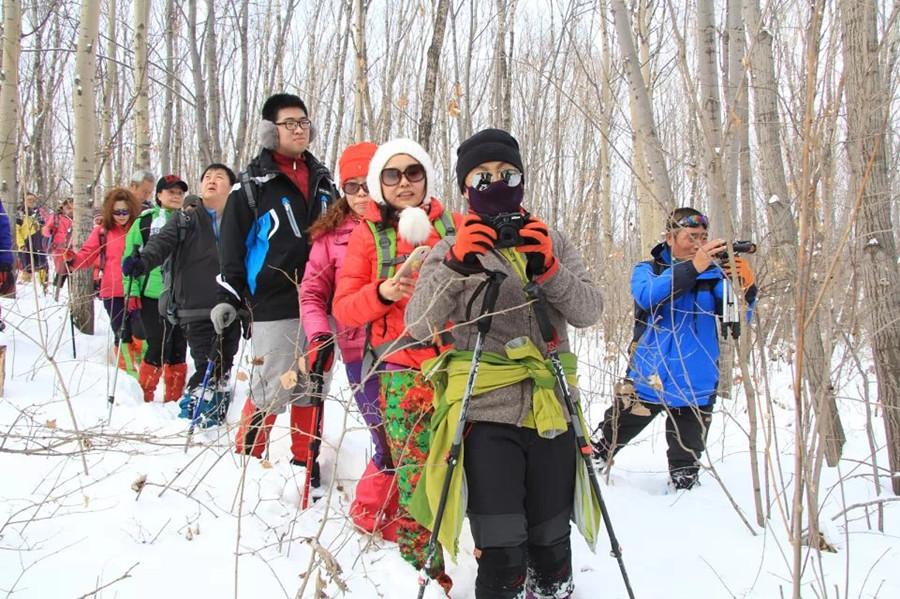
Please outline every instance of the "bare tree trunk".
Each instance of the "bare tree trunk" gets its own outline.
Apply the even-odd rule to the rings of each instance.
[[[861,209],[856,236],[863,258],[863,279],[869,317],[870,337],[877,380],[878,401],[882,405],[891,473],[900,472],[900,317],[900,296],[894,291],[900,288],[900,273],[896,264],[897,248],[892,229],[892,211],[887,154],[890,150],[886,136],[890,103],[881,66],[884,57],[878,54],[883,46],[879,43],[876,6],[865,3],[844,0],[840,3],[843,31],[843,52],[847,81],[845,89],[848,141],[847,145],[853,175],[851,193],[860,195]],[[900,478],[895,474],[892,479],[892,488],[895,495],[900,495]]]
[[[104,187],[109,190],[116,182],[113,143],[112,126],[118,92],[117,37],[117,0],[107,0],[107,6],[108,12],[106,58],[104,65],[106,75],[103,87],[103,104],[101,126],[101,147],[104,154]]]
[[[160,165],[161,175],[165,175],[173,172],[172,163],[173,116],[174,88],[176,83],[175,70],[175,38],[176,20],[174,0],[166,0],[165,11],[165,30],[164,35],[166,51],[166,83],[164,93],[164,109],[162,113],[163,120],[161,130],[160,153]]]
[[[18,69],[20,52],[21,3],[17,0],[3,0],[3,33],[2,78],[0,82],[0,192],[4,208],[9,218],[12,239],[15,239],[14,225],[19,194],[17,172],[18,129],[20,114]]]
[[[78,31],[75,70],[74,99],[75,146],[74,155],[73,189],[75,201],[73,243],[74,247],[80,247],[88,237],[93,225],[93,195],[96,178],[96,168],[98,152],[96,131],[95,90],[97,78],[96,57],[99,38],[99,23],[100,19],[99,0],[83,0]],[[89,334],[93,334],[93,283],[90,270],[83,270],[73,274],[70,299],[72,319],[79,330]]]
[[[600,17],[602,53],[602,72],[600,102],[599,178],[600,190],[599,194],[602,236],[603,244],[600,256],[608,256],[612,252],[613,246],[612,219],[611,209],[612,201],[612,172],[610,154],[612,127],[611,108],[613,104],[612,75],[612,55],[610,49],[609,33],[606,18]]]
[[[771,34],[761,24],[758,0],[748,0],[744,5],[744,13],[750,44],[750,72],[753,85],[755,128],[759,148],[760,180],[763,187],[771,240],[768,289],[784,291],[784,296],[773,298],[777,301],[795,292],[798,263],[797,251],[799,236],[789,202],[790,198],[782,155],[781,128],[778,107],[778,84],[775,73]],[[819,432],[826,441],[825,454],[827,464],[834,468],[840,458],[845,437],[837,408],[830,376],[829,360],[825,353],[818,317],[814,317],[810,323],[803,345],[804,378],[809,381],[814,400]],[[808,297],[815,297],[814,291],[808,291]]]
[[[215,0],[207,0],[206,62],[209,110],[208,127],[210,138],[212,157],[211,162],[219,162],[223,161],[222,146],[219,131],[221,117],[220,104],[219,73],[217,39],[215,33],[217,29],[215,18]]]
[[[135,36],[134,61],[135,125],[135,169],[149,170],[151,165],[150,156],[151,143],[150,138],[148,83],[148,34],[150,7],[150,0],[134,0],[134,26]]]
[[[366,108],[370,103],[370,99],[367,103],[368,89],[368,67],[366,41],[366,20],[368,8],[368,3],[363,0],[354,0],[355,6],[355,25],[354,30],[355,64],[354,109],[354,141],[358,143],[366,138]]]
[[[40,194],[49,199],[49,183],[45,170],[48,165],[44,156],[47,124],[48,106],[48,95],[45,86],[45,75],[44,62],[45,52],[43,40],[44,28],[39,27],[33,32],[34,40],[33,64],[31,76],[34,84],[34,97],[28,111],[35,115],[30,143],[30,147],[26,153],[25,177],[26,188]],[[35,24],[41,22],[39,8],[36,4],[33,11]]]
[[[635,121],[633,125],[636,134],[643,142],[643,152],[646,158],[650,181],[648,186],[652,195],[652,201],[664,210],[674,207],[674,197],[664,155],[658,135],[647,85],[641,73],[641,66],[636,53],[629,15],[622,0],[611,0],[611,8],[614,19],[631,101],[635,104]]]
[[[435,10],[435,18],[431,43],[427,55],[425,78],[422,100],[422,110],[420,114],[419,123],[418,141],[426,150],[430,149],[434,115],[435,93],[440,63],[441,50],[443,43],[449,6],[449,0],[438,0]]]
[[[250,66],[248,41],[249,29],[249,0],[242,0],[241,6],[239,31],[241,64],[239,86],[240,92],[237,140],[232,162],[236,165],[245,165],[249,154],[247,129],[249,125],[249,96],[248,92],[249,80],[249,70]]]
[[[205,164],[212,164],[212,151],[207,111],[208,107],[205,91],[206,87],[203,80],[202,65],[199,49],[199,43],[196,24],[197,14],[197,0],[189,0],[187,25],[188,43],[191,61],[193,82],[195,92],[194,108],[197,139],[201,160]]]

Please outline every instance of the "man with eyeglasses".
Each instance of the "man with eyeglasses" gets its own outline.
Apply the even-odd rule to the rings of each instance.
[[[652,249],[652,259],[635,265],[632,276],[632,293],[635,303],[635,322],[627,377],[617,385],[616,397],[601,423],[602,437],[594,442],[595,456],[604,463],[610,463],[613,456],[635,437],[661,412],[667,413],[666,430],[670,484],[675,490],[690,489],[699,484],[699,459],[704,451],[719,379],[718,363],[719,345],[716,318],[720,315],[726,281],[734,267],[748,307],[754,306],[757,293],[753,274],[746,260],[736,256],[721,264],[717,259],[728,248],[724,239],[708,240],[708,219],[696,209],[682,207],[669,214],[665,241]]]
[[[201,197],[190,195],[185,198],[183,209],[170,218],[158,233],[149,239],[138,257],[126,257],[122,270],[136,277],[159,266],[169,259],[166,281],[169,297],[167,306],[159,309],[173,324],[177,323],[183,328],[196,370],[188,380],[184,395],[179,403],[181,418],[193,418],[193,404],[199,401],[200,427],[223,425],[230,401],[228,378],[240,340],[240,324],[235,320],[220,337],[216,334],[209,313],[218,300],[216,278],[219,273],[218,244],[221,220],[231,188],[238,179],[229,167],[220,163],[212,163],[203,171],[200,181]],[[203,397],[199,397],[208,360],[213,357],[214,368]]]
[[[297,95],[280,93],[268,98],[263,106],[259,131],[262,150],[243,172],[226,205],[221,228],[221,274],[217,305],[212,309],[211,318],[217,332],[223,332],[237,317],[239,311],[247,311],[252,322],[252,368],[249,395],[243,409],[236,441],[236,452],[262,458],[267,444],[268,433],[277,415],[291,402],[292,463],[305,466],[316,413],[307,393],[295,393],[294,389],[307,390],[308,378],[301,371],[297,387],[284,383],[292,378],[282,376],[297,371],[299,357],[305,353],[306,338],[301,325],[297,288],[303,276],[311,244],[307,230],[338,196],[329,170],[307,150],[316,135],[304,102]]]

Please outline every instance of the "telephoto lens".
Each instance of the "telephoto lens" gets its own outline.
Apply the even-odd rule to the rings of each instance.
[[[752,254],[756,253],[757,249],[757,245],[751,241],[747,240],[743,240],[741,241],[735,241],[732,245],[734,253],[737,254],[744,253],[748,254]]]

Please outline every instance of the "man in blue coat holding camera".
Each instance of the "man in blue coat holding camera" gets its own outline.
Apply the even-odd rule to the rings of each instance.
[[[737,257],[717,263],[715,259],[726,257],[727,243],[722,239],[708,240],[708,218],[693,208],[678,208],[668,217],[666,239],[652,250],[652,259],[635,265],[631,283],[635,306],[635,327],[626,379],[617,385],[615,401],[604,416],[601,438],[595,442],[595,456],[606,463],[661,412],[667,413],[666,429],[667,453],[671,482],[675,489],[689,489],[698,484],[699,465],[715,401],[719,377],[718,363],[719,351],[717,320],[723,313],[723,300],[727,299],[730,271],[734,267],[748,305],[753,306],[758,292],[747,260]]]

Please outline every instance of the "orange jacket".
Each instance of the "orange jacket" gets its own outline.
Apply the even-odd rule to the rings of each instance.
[[[371,324],[370,345],[376,347],[408,335],[403,321],[408,298],[403,298],[387,305],[379,299],[377,288],[385,279],[379,277],[380,265],[378,261],[375,237],[367,224],[363,221],[351,234],[340,278],[334,295],[332,307],[334,317],[345,326],[356,327]],[[440,348],[434,346],[420,349],[403,349],[382,357],[388,362],[419,369],[423,361],[439,354]],[[440,241],[440,235],[434,227],[435,220],[439,218],[445,208],[433,197],[428,206],[422,206],[427,210],[432,227],[425,245],[432,247]],[[381,214],[377,203],[371,202],[364,217],[364,221],[381,222]],[[397,256],[407,255],[415,248],[397,234]],[[461,221],[461,215],[453,213],[453,220],[457,227]]]

